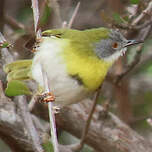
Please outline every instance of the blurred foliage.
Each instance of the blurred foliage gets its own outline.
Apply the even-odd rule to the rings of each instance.
[[[33,16],[32,10],[33,9],[29,7],[25,7],[20,9],[16,19],[20,22],[25,23],[23,24],[27,24],[27,20],[32,19],[33,18],[32,14]]]
[[[0,48],[8,48],[12,47],[12,45],[5,41],[4,42],[0,42]]]
[[[114,12],[113,17],[114,21],[118,24],[124,23],[124,19],[119,15],[121,14],[115,13]]]
[[[52,139],[49,140],[43,144],[42,145],[45,151],[46,152],[54,152],[53,146],[51,142],[50,143],[51,140]]]
[[[138,4],[140,1],[141,0],[130,0],[131,4]]]
[[[139,98],[138,96],[137,99],[139,102],[139,104],[136,103],[134,106],[134,111],[135,117],[139,116],[143,117],[141,116],[147,116],[151,113],[152,101],[151,103],[152,99],[152,93],[150,92],[146,92],[143,94],[142,95],[144,97],[145,101],[146,102],[140,103]],[[136,101],[135,98],[134,101]],[[139,96],[141,97],[141,95]]]
[[[51,14],[51,8],[47,6],[49,5],[46,5],[42,16],[40,20],[40,24],[41,26],[46,24],[48,21]]]
[[[140,96],[138,95],[134,97],[133,101],[138,101],[134,103],[133,104],[133,108],[134,106],[133,110],[135,119],[135,121],[132,126],[135,129],[140,133],[144,134],[143,135],[147,134],[147,133],[152,131],[152,127],[148,124],[146,120],[149,117],[147,116],[151,116],[152,112],[152,94],[150,90],[149,92],[145,92],[145,93],[140,95]],[[144,98],[144,101],[146,102],[143,102],[139,99]]]

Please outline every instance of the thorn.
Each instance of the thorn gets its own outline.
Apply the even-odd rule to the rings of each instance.
[[[57,106],[53,106],[53,110],[55,114],[61,113],[60,112],[61,108]]]

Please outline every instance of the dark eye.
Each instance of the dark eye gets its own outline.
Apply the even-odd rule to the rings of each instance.
[[[119,43],[115,42],[112,44],[112,48],[117,49],[118,48],[118,44]]]

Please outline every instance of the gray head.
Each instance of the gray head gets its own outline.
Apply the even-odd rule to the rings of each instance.
[[[118,59],[119,57],[124,55],[127,49],[126,47],[132,45],[137,44],[143,42],[141,41],[132,40],[128,40],[117,30],[111,30],[111,34],[110,32],[109,38],[105,39],[103,39],[99,42],[95,44],[95,48],[94,50],[98,57],[106,61],[114,61]]]

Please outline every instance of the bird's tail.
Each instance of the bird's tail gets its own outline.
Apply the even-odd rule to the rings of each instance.
[[[31,70],[32,60],[30,59],[26,60],[18,60],[4,66],[4,70],[7,74],[7,80],[8,82],[14,80],[27,80],[32,78],[31,74]]]

